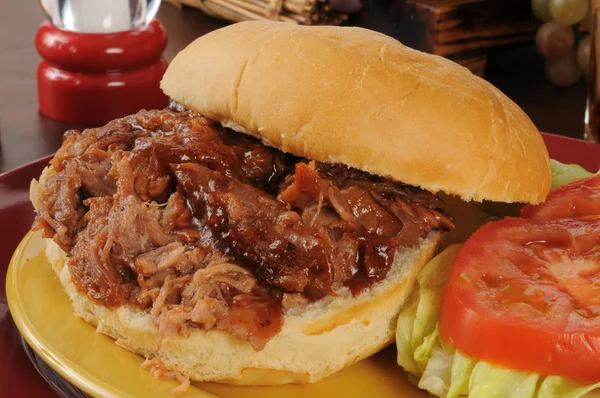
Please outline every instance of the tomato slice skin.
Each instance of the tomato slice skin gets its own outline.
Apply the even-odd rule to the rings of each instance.
[[[526,205],[521,211],[520,216],[538,221],[545,221],[563,218],[568,218],[600,215],[600,175],[574,182],[559,188],[551,192],[543,203],[536,205]]]
[[[600,216],[578,219],[564,219],[541,222],[523,218],[510,218],[486,224],[468,239],[455,262],[451,277],[445,291],[439,321],[440,338],[468,356],[517,370],[569,377],[586,382],[600,382]]]

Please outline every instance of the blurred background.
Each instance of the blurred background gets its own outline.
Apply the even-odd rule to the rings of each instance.
[[[590,55],[592,46],[593,0],[219,0],[167,0],[98,0],[54,0],[32,1],[5,0],[0,3],[0,173],[53,152],[60,146],[62,134],[66,129],[98,125],[98,121],[58,117],[42,105],[61,108],[71,94],[42,89],[51,93],[43,98],[38,89],[36,70],[43,59],[49,69],[42,78],[53,84],[62,79],[74,81],[71,88],[82,86],[90,74],[106,74],[105,90],[131,86],[128,80],[120,74],[119,62],[126,62],[126,55],[139,50],[152,54],[158,73],[161,54],[167,62],[195,38],[234,21],[247,20],[278,20],[290,23],[346,25],[361,26],[388,34],[417,49],[450,58],[491,82],[522,107],[541,131],[579,138],[584,138],[586,106],[589,88],[594,86],[595,63]],[[84,34],[103,45],[111,39],[124,45],[104,48],[99,56],[92,50],[82,55],[78,33]],[[149,35],[138,44],[127,46],[140,29]],[[90,104],[97,109],[102,108],[101,95],[93,94]],[[113,98],[111,105],[117,109],[127,110]],[[159,80],[155,77],[144,84],[157,86]],[[40,33],[43,21],[48,21],[44,32]],[[148,48],[153,39],[157,42],[153,49]],[[125,103],[128,95],[123,94],[121,103]],[[160,22],[152,26],[153,17]],[[139,64],[140,71],[149,66]]]

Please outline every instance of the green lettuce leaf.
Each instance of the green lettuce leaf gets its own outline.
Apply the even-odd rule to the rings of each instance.
[[[535,397],[538,381],[541,377],[534,373],[526,373],[498,367],[483,361],[477,361],[471,373],[469,383],[469,396],[475,398],[500,397]]]
[[[459,352],[456,352],[453,361],[451,371],[451,381],[448,392],[448,397],[457,397],[467,395],[469,392],[469,386],[470,376],[477,362],[476,360],[460,354]]]
[[[582,167],[578,165],[574,164],[564,164],[552,159],[551,158],[550,163],[552,178],[552,182],[551,189],[553,190],[560,187],[568,184],[575,181],[587,178],[594,176],[594,175],[586,170]]]
[[[443,289],[449,279],[452,265],[462,245],[457,244],[448,247],[425,265],[418,275],[417,280],[419,288],[415,290],[406,303],[397,321],[397,329],[396,340],[398,351],[398,363],[408,372],[414,374],[422,374],[431,356],[432,345],[440,339],[430,337],[424,345],[427,336],[437,333],[437,322],[441,304]],[[446,266],[447,262],[451,266]],[[418,355],[414,354],[418,351]]]
[[[448,281],[453,264],[462,245],[456,244],[447,248],[435,257],[422,269],[417,279],[417,286],[407,302],[398,319],[396,338],[398,350],[398,363],[408,373],[410,381],[434,395],[445,398],[467,396],[475,398],[501,397],[522,398],[578,398],[586,396],[600,396],[600,384],[585,385],[576,381],[557,376],[547,376],[508,369],[469,357],[443,342],[440,338],[437,324],[444,288]]]

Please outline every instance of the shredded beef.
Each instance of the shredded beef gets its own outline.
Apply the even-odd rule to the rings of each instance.
[[[140,366],[143,370],[148,370],[150,374],[154,377],[158,379],[166,378],[175,380],[180,384],[169,393],[174,397],[178,397],[184,394],[188,391],[190,384],[189,378],[185,376],[180,373],[168,370],[165,364],[157,358],[150,359],[146,359]]]
[[[95,302],[109,307],[128,303],[149,311],[162,338],[175,333],[188,333],[191,327],[223,330],[247,341],[258,351],[281,329],[284,310],[333,294],[338,286],[347,286],[356,294],[387,276],[398,248],[413,246],[433,230],[451,231],[453,223],[441,210],[442,202],[432,193],[343,166],[314,162],[277,151],[253,138],[228,130],[177,104],[162,111],[146,111],[113,121],[101,128],[67,132],[62,146],[51,163],[56,173],[41,184],[34,204],[37,211],[35,226],[54,239],[71,258],[68,263],[75,285]]]
[[[448,230],[453,228],[452,222],[443,214],[435,209],[441,207],[441,202],[434,195],[415,188],[374,177],[357,170],[323,164],[301,162],[296,165],[295,172],[283,183],[278,199],[300,212],[304,222],[326,234],[334,271],[334,281],[347,284],[356,293],[387,275],[398,247],[414,245],[432,229]]]
[[[187,163],[173,167],[177,179],[189,199],[195,216],[211,229],[214,238],[225,254],[231,254],[252,270],[256,278],[264,285],[278,288],[287,292],[303,292],[312,297],[321,297],[327,294],[331,283],[332,274],[329,268],[330,262],[325,251],[326,241],[317,230],[304,223],[298,213],[286,209],[285,205],[261,190],[236,179],[230,179],[219,173],[199,164]]]
[[[56,243],[64,250],[69,250],[74,244],[77,233],[82,230],[85,225],[83,218],[85,211],[81,206],[81,196],[79,191],[81,187],[81,177],[78,173],[77,164],[71,161],[59,172],[45,181],[45,185],[41,188],[34,204],[37,210],[37,215],[34,225],[34,229],[42,229],[45,237],[53,237]]]

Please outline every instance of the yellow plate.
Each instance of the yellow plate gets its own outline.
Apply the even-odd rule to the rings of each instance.
[[[178,385],[172,380],[156,380],[140,367],[142,358],[114,344],[112,339],[96,332],[94,328],[73,314],[69,300],[43,252],[44,244],[39,233],[29,233],[22,241],[13,256],[7,274],[7,297],[11,313],[18,328],[33,350],[58,373],[78,388],[95,397],[139,397],[168,396],[171,389]],[[263,398],[267,396],[280,397],[329,397],[333,396],[352,397],[426,397],[427,395],[409,384],[405,375],[395,362],[396,349],[392,346],[376,355],[360,362],[316,384],[310,385],[292,385],[273,387],[248,387],[232,386],[214,383],[194,383],[184,397],[211,397],[215,395],[225,397]]]

